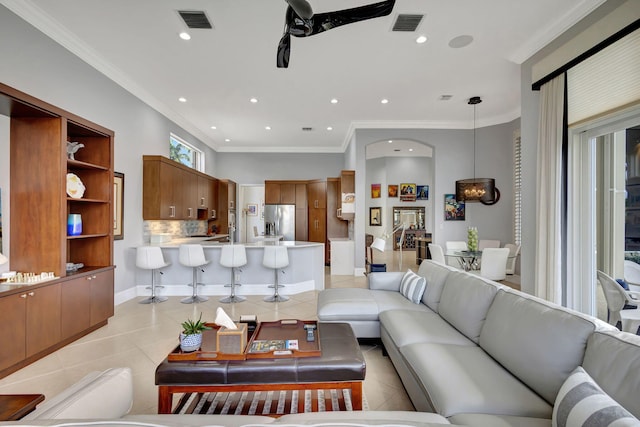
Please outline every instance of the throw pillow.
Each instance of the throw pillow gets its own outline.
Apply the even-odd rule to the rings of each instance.
[[[602,390],[582,367],[577,367],[566,380],[558,392],[552,414],[552,427],[605,426],[613,425],[622,427],[627,426],[640,426],[640,421],[615,401]]]
[[[400,287],[400,291],[403,296],[408,299],[415,304],[419,304],[426,287],[426,279],[423,277],[418,275],[409,269],[405,274],[402,279]]]

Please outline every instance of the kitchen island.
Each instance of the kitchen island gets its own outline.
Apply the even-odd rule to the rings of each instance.
[[[236,282],[242,285],[236,288],[236,295],[271,295],[274,289],[267,287],[274,283],[274,271],[262,265],[264,247],[276,245],[288,247],[289,265],[281,270],[279,282],[282,287],[279,292],[285,296],[315,290],[323,290],[325,269],[324,262],[324,243],[297,241],[270,242],[241,243],[246,247],[247,265],[236,270],[238,276]],[[220,265],[221,248],[231,243],[214,241],[209,237],[178,238],[165,243],[149,245],[161,247],[166,262],[172,264],[161,270],[163,274],[158,276],[159,280],[158,284],[165,287],[156,289],[157,294],[165,296],[180,296],[191,295],[193,289],[189,286],[192,278],[192,269],[179,264],[178,249],[181,244],[202,244],[206,259],[210,261],[199,274],[199,282],[205,284],[198,289],[198,294],[206,296],[229,295],[230,289],[224,286],[230,283],[231,276],[230,269]],[[136,269],[136,284],[138,296],[150,295],[150,290],[146,288],[151,284],[151,273],[147,270]]]

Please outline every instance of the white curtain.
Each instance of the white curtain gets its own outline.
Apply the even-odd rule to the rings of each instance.
[[[562,213],[562,148],[565,78],[564,74],[550,81],[541,87],[539,113],[539,130],[537,156],[537,181],[536,202],[537,210],[536,233],[537,240],[535,262],[535,295],[558,304],[562,303]]]

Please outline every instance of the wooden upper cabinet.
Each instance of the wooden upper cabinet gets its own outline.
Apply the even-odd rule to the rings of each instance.
[[[280,198],[281,184],[278,182],[269,181],[265,181],[265,204],[280,204]]]
[[[280,185],[280,204],[296,204],[296,184],[292,183],[284,183]]]
[[[307,185],[307,190],[308,204],[309,208],[322,209],[326,208],[326,182],[323,180],[316,180],[312,181],[309,181]]]
[[[197,209],[208,209],[211,202],[210,197],[210,178],[198,175],[197,178]]]

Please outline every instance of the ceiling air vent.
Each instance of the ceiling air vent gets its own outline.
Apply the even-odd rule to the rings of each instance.
[[[195,29],[211,29],[212,26],[206,15],[203,11],[178,11],[188,28]]]
[[[302,127],[302,131],[309,132],[313,130],[313,128],[311,127]]]
[[[424,15],[420,14],[399,14],[396,19],[392,28],[392,31],[405,32],[411,32],[415,31],[420,24],[422,19]]]

